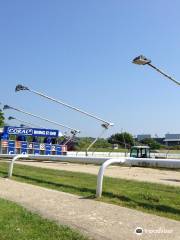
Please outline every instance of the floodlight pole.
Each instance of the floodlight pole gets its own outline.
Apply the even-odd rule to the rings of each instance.
[[[152,68],[154,69],[161,74],[173,82],[178,85],[180,85],[180,82],[179,82],[170,76],[165,73],[161,70],[156,67],[150,63],[146,64],[148,65]]]
[[[66,145],[76,136],[77,132],[73,131],[71,131],[71,135],[72,134],[69,138],[70,139],[66,139],[68,140],[63,144]]]
[[[5,104],[3,109],[5,110],[8,109],[12,109],[19,112],[23,113],[27,115],[33,116],[34,117],[45,121],[56,125],[61,127],[66,128],[70,130],[75,131],[78,133],[81,131],[72,128],[66,125],[60,124],[54,121],[52,121],[50,120],[39,116],[25,111],[20,109],[18,109],[14,107],[6,105]]]
[[[150,59],[148,59],[142,55],[139,56],[133,59],[132,63],[140,65],[147,65],[154,69],[161,74],[173,82],[178,85],[180,85],[180,82],[179,82],[170,76],[168,75],[163,71],[158,68],[152,64]]]
[[[42,128],[42,126],[37,125],[33,123],[28,122],[20,119],[16,117],[10,117],[12,116],[8,117],[8,120],[16,120],[23,123],[28,124],[27,126],[29,125],[32,126],[30,125],[40,128],[38,127]]]
[[[102,132],[101,131],[100,135],[97,136],[91,144],[87,147],[86,152],[86,156],[88,156],[88,152],[92,146],[96,143],[99,138],[102,137],[102,136],[105,132],[107,129],[108,128],[104,128]]]
[[[15,89],[16,93],[17,91],[26,90],[27,90],[40,96],[48,99],[52,101],[62,105],[66,107],[81,113],[95,119],[104,123],[104,124],[108,124],[109,126],[113,126],[114,124],[107,121],[94,115],[82,110],[71,105],[59,100],[55,99],[44,94],[40,92],[30,89],[27,87],[21,85],[17,85]]]
[[[59,100],[55,99],[44,94],[40,92],[30,89],[28,87],[18,84],[15,89],[16,93],[18,91],[27,90],[40,96],[45,98],[62,105],[66,107],[76,111],[90,117],[95,119],[103,123],[102,126],[104,129],[103,128],[103,133],[104,133],[106,129],[107,131],[109,127],[114,125],[114,124],[107,121],[94,115],[82,110],[71,105]],[[91,148],[102,134],[102,132],[89,146],[86,151],[86,156],[88,151]]]

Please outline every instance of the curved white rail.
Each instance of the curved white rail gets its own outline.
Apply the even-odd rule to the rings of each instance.
[[[24,158],[28,158],[28,155],[22,154],[18,155],[16,155],[11,161],[9,165],[8,176],[9,178],[12,177],[13,167],[14,167],[14,163],[17,159]]]
[[[126,162],[125,164],[129,166],[133,166],[148,167],[153,167],[158,168],[156,167],[169,168],[180,168],[180,159],[166,159],[150,158],[126,158]]]
[[[126,158],[118,158],[88,157],[71,156],[41,155],[30,155],[21,154],[17,155],[5,155],[2,157],[8,158],[12,158],[12,159],[9,166],[8,177],[12,177],[14,162],[18,159],[30,159],[40,161],[50,160],[55,161],[69,162],[76,163],[81,163],[98,164],[102,164],[99,170],[97,179],[96,196],[97,197],[101,197],[102,193],[103,182],[104,172],[105,170],[109,165],[117,163],[122,164],[124,163],[127,166],[157,167],[172,168],[180,168],[180,160],[170,159],[148,159]],[[1,154],[0,157],[2,156]]]
[[[87,157],[83,157],[73,156],[74,157],[66,156],[46,155],[37,155],[19,154],[17,155],[9,155],[9,158],[13,158],[12,159],[9,166],[8,177],[12,177],[13,170],[14,164],[16,160],[24,158],[24,159],[28,159],[40,161],[60,161],[64,162],[79,163],[97,164],[99,164],[98,165],[103,163],[110,158]],[[8,155],[6,155],[6,158],[8,158]]]
[[[102,194],[102,190],[103,182],[104,172],[107,167],[112,164],[119,163],[123,163],[127,160],[125,159],[110,159],[106,161],[105,161],[100,168],[98,174],[97,180],[96,195],[97,199],[99,196],[100,198]]]

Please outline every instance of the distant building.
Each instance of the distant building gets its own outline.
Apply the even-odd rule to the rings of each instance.
[[[164,141],[167,146],[173,146],[180,145],[180,134],[165,134],[165,138]]]
[[[161,137],[157,137],[153,138],[153,139],[160,144],[164,145],[165,144],[164,139],[166,138],[163,137],[159,138]]]
[[[139,134],[141,135],[137,135],[137,141],[142,141],[142,140],[151,138],[151,135],[149,134]]]

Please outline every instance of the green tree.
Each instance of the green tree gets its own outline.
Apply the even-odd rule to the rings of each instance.
[[[80,137],[82,138],[77,138],[76,146],[75,146],[77,150],[82,150],[87,148],[93,140],[93,138],[85,137]]]
[[[154,139],[148,138],[146,139],[144,139],[140,142],[143,144],[147,145],[152,149],[160,149],[161,145],[162,144],[160,144],[156,141]]]
[[[125,147],[125,146],[129,148],[130,147],[133,145],[134,145],[134,141],[133,137],[130,133],[126,132],[122,132],[124,133],[117,133],[111,136],[108,140],[109,143],[114,144],[118,144],[124,147]]]
[[[5,123],[4,124],[5,117],[4,119],[4,114],[0,108],[0,127],[3,127]]]
[[[107,139],[100,138],[100,140],[99,138],[95,144],[94,143],[94,148],[111,148],[112,146],[108,141]]]
[[[75,148],[78,150],[84,150],[93,142],[95,138],[89,137],[80,137],[82,138],[78,138],[76,144],[75,143]],[[111,148],[111,144],[106,140],[108,139],[99,138],[101,139],[98,139],[96,143],[93,145],[92,149],[97,148],[97,149],[100,148]]]

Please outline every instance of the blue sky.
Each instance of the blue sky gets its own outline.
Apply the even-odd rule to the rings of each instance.
[[[180,88],[146,66],[138,66],[131,63],[132,59],[138,55],[143,54],[151,59],[154,64],[180,81],[180,31],[179,27],[180,21],[179,9],[180,5],[178,0],[171,1],[155,0],[150,1],[114,0],[33,0],[29,1],[19,0],[0,0],[0,68],[1,93],[0,102],[14,106],[61,123],[67,124],[82,131],[81,136],[94,136],[98,134],[101,128],[98,122],[27,92],[14,93],[15,84],[21,83],[59,99],[67,102],[115,123],[115,125],[108,134],[114,133],[123,130],[129,131],[133,134],[148,133],[162,135],[167,132],[174,133],[180,133],[180,108],[179,104],[180,96]],[[56,128],[57,127],[12,111],[6,111],[6,116],[13,116],[49,127]]]

